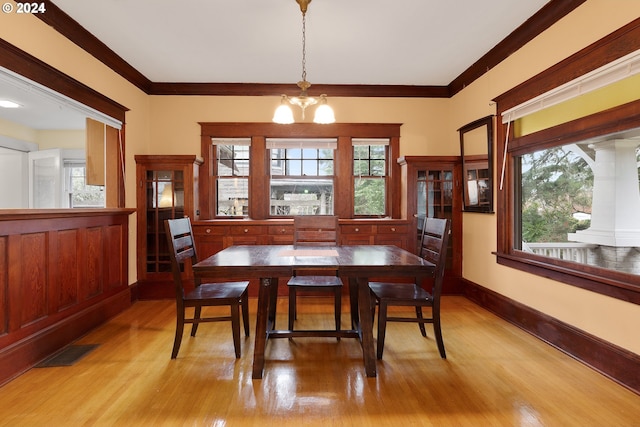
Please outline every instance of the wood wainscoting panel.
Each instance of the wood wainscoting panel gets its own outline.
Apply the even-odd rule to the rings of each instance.
[[[7,301],[8,288],[8,267],[7,263],[8,261],[7,244],[8,236],[0,236],[0,301]],[[8,316],[6,310],[0,310],[0,335],[5,335],[8,331]]]
[[[85,284],[86,282],[84,299],[90,298],[101,293],[103,289],[102,272],[102,264],[100,254],[103,250],[103,231],[101,227],[93,227],[85,230],[85,242],[84,249],[88,255],[85,259],[86,269],[84,276]]]
[[[51,290],[50,299],[50,313],[55,313],[78,303],[79,299],[80,277],[78,266],[78,259],[80,259],[79,230],[75,229],[70,229],[50,233],[52,238],[50,255],[55,260],[50,264],[50,269],[57,269],[56,274],[49,274],[50,280],[49,286]]]
[[[0,210],[0,384],[28,369],[130,305],[131,295],[128,284],[128,217],[134,209],[59,209],[55,210]]]
[[[10,293],[14,292],[19,295],[20,304],[9,311],[12,318],[16,319],[14,324],[16,329],[26,326],[46,317],[49,311],[47,298],[48,290],[47,269],[48,253],[47,249],[48,239],[47,233],[43,232],[22,235],[19,239],[17,250],[10,252],[20,254],[9,262],[11,270],[17,270],[20,280],[16,281],[10,280]],[[14,290],[15,286],[19,289]]]
[[[113,257],[106,260],[106,270],[104,276],[105,289],[113,289],[118,287],[128,279],[126,266],[127,258],[117,257]],[[107,253],[126,253],[128,247],[127,242],[127,234],[122,224],[115,224],[104,228],[104,251]]]

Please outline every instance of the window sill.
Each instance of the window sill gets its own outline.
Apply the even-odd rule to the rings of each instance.
[[[569,262],[517,252],[510,254],[494,252],[498,264],[513,268],[574,286],[635,304],[640,304],[640,276],[615,272],[608,272],[604,275],[602,270],[590,266],[578,265]]]

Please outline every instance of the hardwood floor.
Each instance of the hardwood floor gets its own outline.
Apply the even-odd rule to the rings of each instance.
[[[640,426],[640,397],[462,297],[443,297],[443,331],[448,360],[441,360],[430,328],[428,340],[421,337],[416,324],[389,324],[383,361],[378,362],[378,378],[366,378],[359,344],[353,339],[303,338],[268,342],[264,379],[251,380],[253,336],[243,341],[242,359],[235,359],[229,323],[201,324],[196,339],[185,335],[177,360],[170,359],[174,330],[174,303],[170,301],[145,301],[135,303],[131,308],[77,342],[100,346],[71,367],[35,368],[0,388],[1,426],[295,426],[626,426]],[[318,326],[331,328],[333,318],[330,300],[302,299],[298,307],[300,327]],[[287,325],[285,297],[278,302],[279,326]],[[251,301],[251,333],[255,322],[255,301]]]

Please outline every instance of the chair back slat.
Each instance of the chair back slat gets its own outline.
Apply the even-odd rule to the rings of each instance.
[[[425,218],[421,243],[420,252],[421,257],[437,266],[434,275],[435,280],[433,292],[434,296],[439,295],[441,291],[444,274],[448,244],[450,233],[450,221],[447,219],[431,218]]]
[[[168,246],[175,286],[176,286],[176,298],[180,299],[184,297],[184,287],[182,281],[182,272],[181,265],[188,260],[193,264],[197,263],[197,255],[191,225],[189,218],[165,220],[165,230],[167,237]]]
[[[313,216],[298,216],[294,217],[294,245],[299,246],[336,246],[339,241],[339,233],[338,216],[323,215]]]
[[[188,259],[192,259],[195,254],[193,238],[189,235],[175,238],[174,240],[176,256],[176,260],[181,263]]]

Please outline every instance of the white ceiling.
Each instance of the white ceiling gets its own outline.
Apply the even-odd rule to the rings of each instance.
[[[301,74],[302,14],[295,0],[59,0],[52,0],[55,4],[153,82],[282,83],[297,82]],[[545,0],[312,0],[307,13],[307,72],[310,83],[325,84],[446,85],[546,4]]]
[[[47,90],[35,82],[22,79],[10,71],[0,67],[0,99],[9,100],[19,104],[20,108],[0,108],[0,118],[15,123],[37,130],[76,129],[81,129],[85,127],[86,116],[65,102],[65,97],[61,95],[52,96],[46,94]]]
[[[295,0],[52,0],[56,5],[104,43],[152,82],[257,83],[296,83],[301,78],[302,44],[302,14]],[[313,0],[307,12],[306,49],[307,80],[314,84],[418,85],[446,86],[545,5],[549,0]],[[0,99],[7,89],[0,86]],[[3,108],[0,117],[5,117]]]

